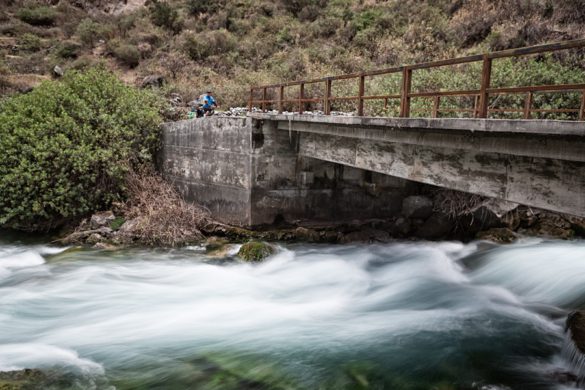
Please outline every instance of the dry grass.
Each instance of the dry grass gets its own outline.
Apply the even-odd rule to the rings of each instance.
[[[179,246],[191,242],[199,241],[204,238],[200,229],[208,223],[209,212],[202,208],[186,202],[172,186],[152,170],[145,170],[138,173],[131,171],[128,175],[126,181],[127,191],[129,197],[126,203],[121,207],[127,221],[128,229],[123,229],[120,233],[123,238],[139,242],[146,245],[159,246]]]
[[[438,190],[434,196],[434,210],[446,214],[449,218],[456,219],[462,216],[471,214],[486,202],[487,198],[477,195],[451,190]]]

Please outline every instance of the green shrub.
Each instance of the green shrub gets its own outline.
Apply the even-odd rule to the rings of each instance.
[[[75,42],[71,41],[65,41],[58,45],[57,49],[56,49],[55,53],[59,58],[66,59],[74,59],[78,57],[79,51],[81,48],[79,44]]]
[[[42,40],[36,35],[30,33],[26,33],[19,37],[18,42],[20,48],[26,51],[33,52],[39,51],[42,47]]]
[[[56,11],[52,8],[47,6],[39,6],[37,7],[33,7],[21,8],[17,13],[17,17],[21,20],[31,25],[38,26],[49,26],[54,25],[56,19],[58,15]]]
[[[186,36],[184,44],[184,51],[194,60],[201,60],[205,59],[209,56],[228,53],[236,48],[237,44],[236,40],[233,35],[223,28],[222,30],[208,31],[198,34],[190,34]]]
[[[187,9],[190,15],[196,15],[204,13],[212,13],[218,10],[221,5],[217,2],[213,1],[199,0],[187,0]]]
[[[158,143],[158,132],[160,104],[158,98],[151,94],[125,85],[112,74],[101,68],[94,68],[84,73],[69,71],[62,80],[45,82],[28,94],[16,96],[5,101],[0,107],[0,202],[0,225],[29,230],[47,229],[56,226],[62,221],[105,207],[124,196],[123,179],[129,168],[150,161]]]
[[[183,23],[179,16],[178,11],[169,4],[163,1],[155,0],[151,0],[148,4],[150,15],[151,21],[156,25],[164,28],[176,34],[177,34],[181,31],[183,27]]]
[[[76,33],[80,40],[83,44],[89,47],[93,47],[96,41],[105,37],[106,30],[101,24],[96,22],[89,18],[86,18],[80,22],[76,29]]]
[[[122,43],[113,50],[114,56],[123,63],[128,66],[132,68],[137,66],[140,62],[141,56],[139,49],[134,45]]]

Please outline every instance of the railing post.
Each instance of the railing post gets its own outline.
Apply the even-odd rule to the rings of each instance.
[[[254,89],[252,86],[250,89],[250,95],[248,105],[248,112],[252,112],[253,104],[253,99]]]
[[[488,114],[489,98],[489,94],[487,90],[490,86],[491,77],[492,61],[488,54],[484,54],[483,59],[482,75],[480,89],[480,100],[478,114],[478,118],[487,118]]]
[[[359,78],[358,99],[358,116],[364,116],[364,99],[363,99],[365,91],[365,77],[366,76],[362,75]]]
[[[581,121],[585,121],[585,90],[583,90],[582,93],[582,98],[580,110],[579,115],[579,120]]]
[[[332,80],[329,78],[327,78],[325,87],[324,106],[324,113],[325,115],[329,115],[331,111],[331,105],[330,101],[332,85]]]
[[[524,119],[530,119],[531,105],[532,107],[533,98],[533,94],[532,92],[528,92],[525,99],[524,112]]]
[[[433,105],[432,118],[437,118],[438,116],[439,109],[440,105],[440,96],[435,96],[434,99]]]
[[[278,112],[280,115],[283,111],[283,105],[284,93],[284,89],[285,87],[281,85],[279,88],[279,93],[278,108]]]
[[[267,90],[266,86],[265,88],[264,86],[263,91],[262,104],[261,109],[262,107],[262,112],[265,112],[266,110],[267,91]]]
[[[404,67],[403,71],[401,93],[401,98],[400,117],[409,117],[410,113],[410,96],[411,89],[412,69],[408,68],[409,67]]]
[[[299,95],[299,114],[303,114],[304,108],[304,101],[303,103],[304,95],[304,83],[302,83],[300,84]]]

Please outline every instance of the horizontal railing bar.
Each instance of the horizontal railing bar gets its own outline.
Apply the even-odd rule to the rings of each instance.
[[[467,63],[475,62],[483,60],[483,55],[474,55],[472,56],[462,57],[451,59],[435,61],[425,63],[421,63],[407,66],[408,68],[413,70],[420,69],[425,69],[445,66],[462,64]]]
[[[362,98],[366,100],[381,99],[399,99],[402,97],[398,94],[396,95],[373,95],[365,96]]]
[[[529,112],[551,112],[566,113],[575,112],[577,113],[581,110],[577,109],[534,109],[530,108]],[[489,111],[492,112],[525,112],[525,110],[524,109],[502,108],[490,108]]]
[[[410,97],[425,97],[448,96],[475,96],[480,94],[480,90],[469,90],[467,91],[452,91],[430,92],[416,92],[407,94]]]
[[[491,94],[498,94],[530,92],[555,92],[570,91],[581,90],[585,89],[585,84],[561,84],[559,85],[550,85],[530,86],[514,87],[492,88],[488,88],[487,92]]]
[[[574,40],[540,45],[499,51],[487,54],[489,58],[495,59],[500,58],[517,56],[521,56],[533,54],[562,50],[574,48],[581,47],[585,46],[585,39],[578,39]]]

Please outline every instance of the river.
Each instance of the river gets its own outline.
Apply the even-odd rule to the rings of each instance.
[[[121,250],[113,251],[66,248],[5,238],[0,244],[0,371],[34,368],[64,373],[65,379],[51,387],[89,389],[457,389],[571,389],[559,379],[569,367],[561,352],[565,319],[568,311],[585,306],[585,241],[564,242],[530,239],[512,245],[406,242],[378,245],[288,245],[264,264],[245,264],[233,259],[233,251],[224,257],[209,257],[199,246],[178,250]]]

